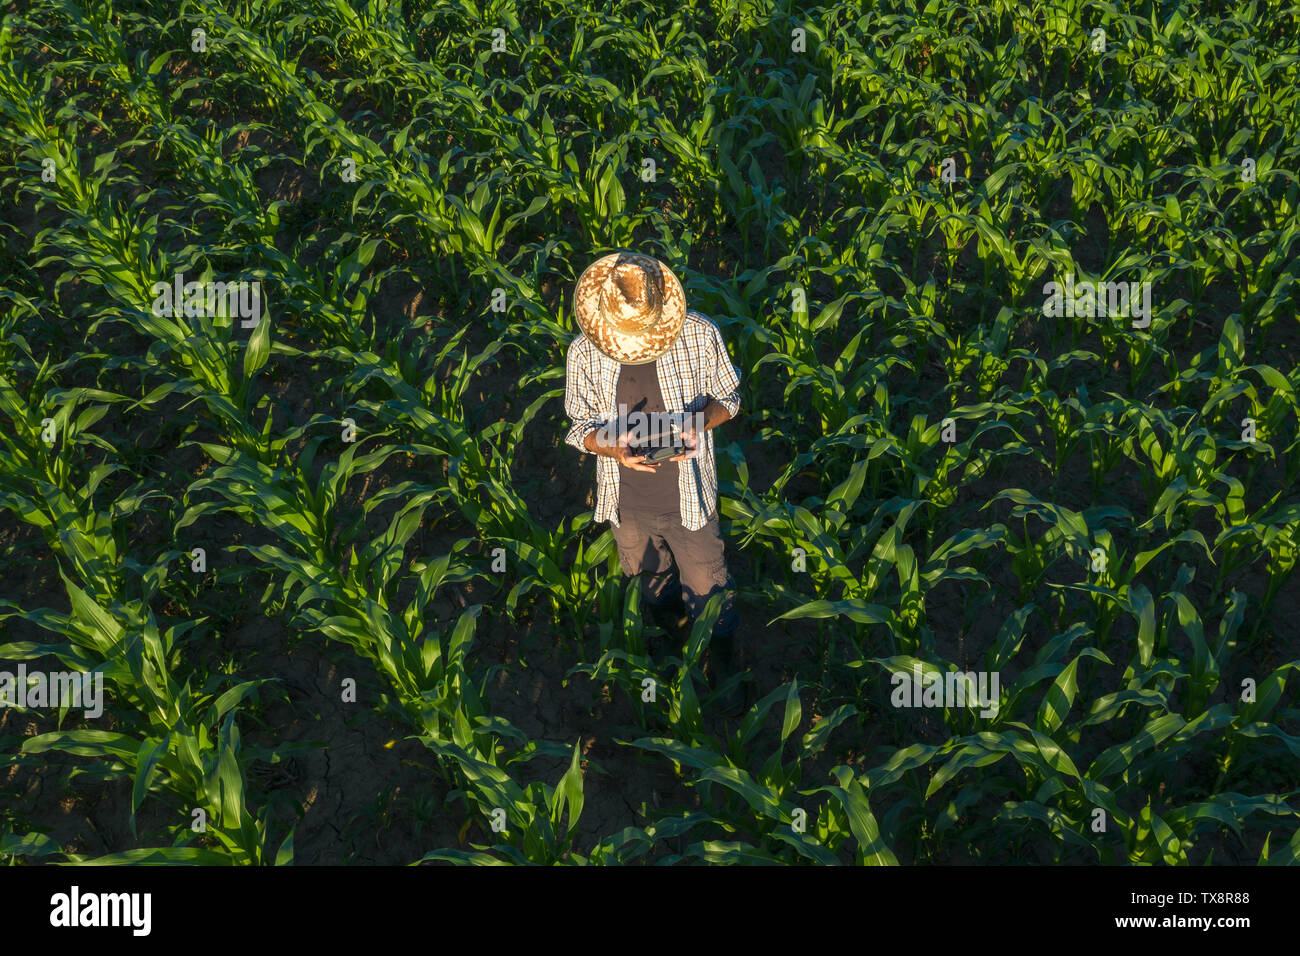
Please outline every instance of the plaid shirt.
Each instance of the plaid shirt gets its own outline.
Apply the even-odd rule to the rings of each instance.
[[[668,352],[658,358],[658,377],[667,413],[694,414],[714,399],[736,417],[740,403],[738,372],[732,364],[717,325],[701,313],[688,309],[682,331]],[[621,364],[600,352],[585,334],[578,335],[569,346],[566,362],[565,410],[573,423],[566,436],[567,443],[589,454],[583,442],[589,432],[618,417],[616,390]],[[717,481],[712,430],[700,432],[700,454],[694,459],[677,462],[680,512],[685,529],[700,529],[717,512]],[[613,457],[597,456],[597,490],[595,521],[609,520],[618,527],[619,465]]]

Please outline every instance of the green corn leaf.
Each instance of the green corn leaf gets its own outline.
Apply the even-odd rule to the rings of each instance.
[[[791,829],[777,827],[770,835],[772,839],[791,847],[801,856],[819,865],[826,866],[839,866],[839,860],[830,850],[821,846],[803,834],[800,834]]]
[[[243,773],[238,761],[237,754],[239,739],[238,732],[233,723],[234,713],[228,714],[221,727],[218,740],[219,754],[217,758],[216,773],[222,828],[237,830],[244,826],[245,797]]]
[[[36,857],[52,855],[63,852],[58,844],[46,834],[32,832],[21,836],[14,834],[8,834],[0,835],[0,858],[7,856],[18,857]]]
[[[568,809],[568,821],[567,832],[571,835],[575,832],[583,807],[583,778],[580,762],[580,746],[575,744],[570,765],[555,790],[550,809],[553,827],[559,832],[563,813],[566,805]]]
[[[1185,723],[1182,717],[1176,714],[1167,714],[1149,721],[1138,735],[1129,741],[1107,748],[1094,760],[1086,775],[1096,781],[1130,767],[1138,755],[1160,744],[1183,727]]]
[[[1240,712],[1240,718],[1243,722],[1267,720],[1280,700],[1286,685],[1286,675],[1288,671],[1295,670],[1300,671],[1300,662],[1288,662],[1275,669],[1262,681],[1258,682],[1254,701],[1244,704]]]
[[[147,793],[159,762],[166,754],[170,745],[170,733],[159,740],[146,740],[141,743],[137,756],[133,787],[130,823],[133,837],[136,837],[136,821],[137,813]]]
[[[1081,651],[1059,674],[1045,696],[1038,713],[1036,725],[1039,730],[1048,734],[1055,732],[1062,724],[1073,704],[1077,691],[1077,667],[1080,659],[1085,656],[1092,657],[1110,666],[1111,662],[1102,652],[1090,647]]]
[[[807,618],[824,618],[842,615],[856,622],[872,624],[885,623],[891,619],[892,613],[888,608],[854,599],[836,601],[818,600],[809,602],[781,615],[769,622],[769,626],[780,620]]]
[[[825,747],[832,731],[842,723],[858,713],[857,708],[850,704],[844,704],[829,714],[817,721],[802,739],[802,757],[808,758],[820,753]]]
[[[1024,819],[1033,820],[1043,824],[1056,837],[1064,840],[1072,845],[1095,851],[1095,845],[1081,833],[1078,824],[1068,818],[1061,810],[1043,805],[1035,801],[1012,801],[1004,804],[995,817],[999,820],[1013,820]]]
[[[476,851],[465,851],[446,849],[429,852],[410,865],[418,865],[425,862],[443,862],[461,865],[486,866],[510,866],[512,861],[504,860],[488,852]],[[497,852],[502,852],[513,848],[503,847]],[[516,862],[527,862],[521,860]]]
[[[27,738],[23,741],[22,752],[31,754],[42,753],[53,750],[84,756],[116,756],[130,766],[134,764],[140,749],[140,742],[126,735],[107,731],[87,730],[70,730],[46,733]]]
[[[908,771],[925,765],[943,749],[939,746],[918,743],[896,751],[886,763],[869,771],[862,779],[868,791],[885,787],[899,779]]]
[[[787,696],[781,734],[782,743],[798,728],[802,715],[802,710],[799,696],[798,679],[791,682]]]
[[[294,838],[296,829],[292,829],[277,850],[274,861],[274,866],[289,866],[294,864]]]
[[[1154,647],[1156,621],[1155,616],[1155,605],[1149,590],[1140,584],[1135,584],[1130,587],[1126,601],[1127,609],[1138,618],[1138,634],[1137,639],[1140,663],[1145,667],[1150,665]]]
[[[926,801],[955,775],[968,767],[983,767],[1001,760],[1009,754],[1004,750],[991,751],[980,744],[965,747],[956,754],[934,774],[924,794]]]
[[[256,372],[265,365],[271,352],[270,320],[263,315],[252,331],[245,350],[243,362],[243,376],[245,381],[250,380]]]
[[[262,685],[275,682],[275,679],[266,678],[242,682],[226,691],[216,699],[210,707],[205,720],[206,724],[212,726],[220,724],[230,711],[236,708]]]
[[[1250,738],[1270,738],[1280,741],[1289,751],[1293,757],[1300,758],[1300,735],[1289,734],[1273,724],[1256,722],[1237,728],[1235,732],[1238,736]]]
[[[853,778],[852,770],[845,765],[833,769],[832,774],[840,786],[819,788],[829,793],[838,800],[847,817],[863,861],[867,865],[899,865],[896,856],[884,842],[861,783]]]
[[[770,865],[782,862],[779,858],[768,852],[740,842],[705,841],[688,847],[686,854],[710,863],[752,865]]]
[[[69,861],[78,865],[101,866],[134,865],[166,865],[187,864],[209,866],[235,865],[236,861],[232,855],[221,851],[192,847],[157,847],[135,849],[94,857],[69,854]]]

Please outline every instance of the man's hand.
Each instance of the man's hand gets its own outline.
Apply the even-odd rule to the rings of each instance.
[[[628,438],[625,434],[620,436],[613,456],[619,464],[630,469],[644,472],[657,473],[659,462],[649,463],[644,461],[644,455],[633,453],[629,445]]]
[[[688,425],[681,430],[680,435],[685,451],[666,460],[675,462],[691,460],[699,456],[701,443],[699,433],[692,427]]]
[[[595,454],[613,457],[618,464],[633,470],[656,473],[660,463],[646,463],[643,455],[632,452],[627,431],[618,436],[615,444],[609,444],[598,438],[598,430],[592,430],[585,438],[585,446]]]

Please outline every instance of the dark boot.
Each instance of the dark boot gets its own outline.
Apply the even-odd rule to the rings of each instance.
[[[675,639],[690,622],[683,602],[679,599],[675,602],[651,603],[646,604],[650,621],[666,632],[668,639]]]

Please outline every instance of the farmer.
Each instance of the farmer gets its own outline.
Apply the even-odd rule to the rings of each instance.
[[[729,671],[737,662],[735,636],[739,621],[717,513],[717,480],[711,431],[739,412],[739,380],[716,324],[702,314],[686,307],[684,289],[672,270],[652,257],[621,251],[591,263],[576,283],[574,308],[581,331],[567,351],[565,409],[573,423],[566,436],[567,444],[597,456],[596,522],[609,518],[625,576],[641,574],[642,593],[657,618],[681,621],[683,609],[695,620],[713,593],[725,594],[713,635],[714,660]],[[661,462],[646,462],[646,451],[669,443],[682,450]]]

